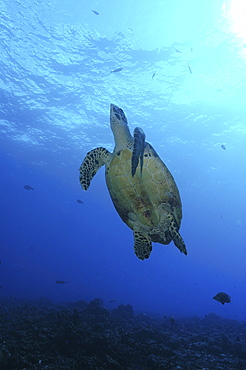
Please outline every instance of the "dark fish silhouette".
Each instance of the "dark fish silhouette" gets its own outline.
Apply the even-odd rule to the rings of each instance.
[[[108,302],[113,303],[115,302],[115,300],[111,300]]]
[[[187,62],[187,65],[191,74],[192,74],[192,71],[189,64]]]
[[[85,203],[79,199],[78,198],[77,203],[81,204]]]
[[[226,150],[225,144],[224,146],[222,143],[221,148],[224,150]]]
[[[182,53],[183,52],[177,49],[174,50],[178,53]]]
[[[97,15],[99,15],[99,13],[97,11],[93,10],[92,11],[93,13]]]
[[[118,68],[110,72],[111,73],[119,72],[123,70],[123,68]]]
[[[56,284],[65,284],[69,282],[67,282],[62,280],[58,280],[57,279]]]
[[[154,78],[156,74],[155,75],[155,71],[152,76],[152,80]]]
[[[34,190],[34,188],[30,187],[32,186],[26,185],[22,187],[27,190]]]
[[[224,292],[220,292],[216,294],[213,298],[213,299],[217,300],[217,301],[222,303],[223,306],[226,303],[230,303],[231,301],[231,297],[226,293]]]

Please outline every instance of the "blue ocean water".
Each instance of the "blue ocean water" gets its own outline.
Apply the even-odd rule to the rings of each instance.
[[[112,1],[33,1],[1,0],[0,109],[0,164],[1,168],[0,297],[36,299],[42,297],[61,302],[102,298],[106,308],[130,303],[135,310],[179,317],[196,315],[201,316],[213,312],[223,317],[245,320],[245,226],[246,218],[245,199],[246,195],[245,150],[246,128],[246,31],[241,20],[245,7],[242,1],[230,0],[200,0]],[[138,125],[145,131],[147,141],[152,144],[173,175],[180,191],[183,207],[181,232],[188,250],[188,256],[181,254],[173,243],[166,246],[155,243],[149,260],[141,261],[134,255],[132,231],[123,223],[115,210],[108,193],[103,168],[98,172],[87,193],[80,188],[78,170],[86,152],[100,145],[112,151],[114,144],[109,124],[109,103],[119,105],[127,116],[131,131]],[[223,305],[213,299],[214,295],[222,290],[231,296],[232,303]],[[25,184],[35,189],[27,191]],[[67,284],[56,284],[62,280]]]

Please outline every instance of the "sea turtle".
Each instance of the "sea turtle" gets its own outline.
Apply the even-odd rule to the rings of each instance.
[[[134,137],[131,135],[126,117],[122,109],[112,104],[110,106],[110,123],[115,141],[115,147],[113,153],[102,147],[96,148],[88,152],[80,168],[80,182],[83,189],[86,190],[90,187],[90,182],[101,166],[106,165],[106,181],[109,192],[115,207],[122,220],[133,230],[134,238],[134,250],[136,255],[139,259],[143,260],[149,257],[152,249],[152,242],[156,242],[167,245],[173,240],[177,248],[186,255],[187,251],[183,240],[179,232],[182,215],[182,207],[179,192],[174,180],[171,174],[154,149],[149,143],[145,142],[145,134],[141,128],[136,127],[134,131]]]

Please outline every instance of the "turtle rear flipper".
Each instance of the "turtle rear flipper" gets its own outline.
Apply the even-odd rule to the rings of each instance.
[[[80,174],[80,183],[83,189],[86,190],[89,188],[92,179],[100,168],[107,163],[111,156],[111,153],[106,149],[102,147],[98,147],[88,152],[84,160],[81,165],[80,170],[79,168]]]
[[[134,140],[132,157],[131,166],[132,177],[134,177],[139,161],[140,158],[140,172],[142,177],[143,160],[143,156],[145,147],[145,135],[142,129],[137,127],[134,130]]]
[[[169,229],[171,235],[174,243],[177,248],[183,253],[186,255],[187,255],[187,250],[184,242],[183,239],[179,233],[175,220],[173,215],[169,213],[167,216],[170,222]]]
[[[141,231],[138,231],[134,230],[134,251],[137,257],[142,260],[149,258],[150,254],[152,250],[152,245],[151,240],[148,234]]]

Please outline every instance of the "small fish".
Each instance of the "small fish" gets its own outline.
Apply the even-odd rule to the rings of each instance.
[[[178,53],[182,53],[183,52],[177,49],[174,50]]]
[[[79,199],[78,198],[77,203],[81,204],[85,203]]]
[[[58,280],[57,279],[56,284],[65,284],[69,282],[67,282],[62,280]]]
[[[32,186],[26,185],[22,187],[27,190],[34,190],[34,188],[30,187]]]
[[[152,76],[152,80],[154,78],[156,74],[155,75],[155,71]]]
[[[225,144],[224,146],[222,143],[221,148],[224,150],[226,150]]]
[[[110,72],[111,73],[119,72],[123,70],[123,68],[118,68]]]
[[[97,15],[99,15],[99,13],[97,11],[93,10],[92,11],[93,13]]]
[[[223,306],[226,303],[230,303],[231,301],[231,297],[226,293],[224,292],[220,292],[216,294],[213,298],[213,299],[217,300],[217,301],[222,303]]]
[[[191,74],[192,74],[192,71],[189,64],[187,62],[187,65]]]
[[[115,300],[111,300],[108,302],[113,303],[115,302]]]

